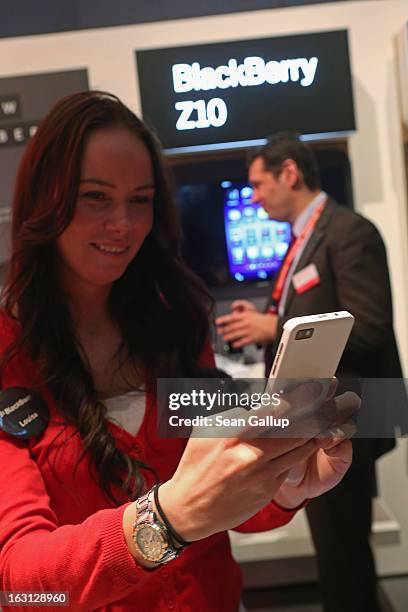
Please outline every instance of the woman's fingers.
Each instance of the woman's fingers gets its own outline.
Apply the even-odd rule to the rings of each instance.
[[[269,460],[270,471],[274,477],[286,474],[295,466],[308,460],[318,450],[313,440],[309,440],[306,444],[296,448],[270,461]]]
[[[357,430],[357,426],[353,420],[349,419],[349,420],[341,424],[340,426],[334,427],[321,433],[316,439],[316,445],[320,448],[325,450],[333,447],[339,444],[345,439],[349,439],[355,434]]]
[[[333,377],[330,382],[329,389],[327,394],[326,401],[328,401],[334,398],[336,391],[338,387],[338,379],[335,377]]]
[[[285,456],[295,450],[305,446],[311,442],[316,449],[316,445],[312,441],[304,438],[257,438],[249,441],[237,440],[237,444],[240,444],[241,449],[246,447],[249,448],[258,462],[263,463],[272,461],[280,457]]]
[[[361,398],[354,392],[348,391],[325,403],[320,410],[322,417],[332,424],[332,426],[340,425],[357,413],[361,405]]]
[[[352,459],[352,446],[350,440],[347,439],[342,441],[331,448],[323,450],[331,459],[338,459],[342,463],[350,463]]]
[[[285,480],[286,483],[294,487],[299,485],[303,481],[308,466],[307,462],[303,461],[298,463],[292,468],[288,471]]]

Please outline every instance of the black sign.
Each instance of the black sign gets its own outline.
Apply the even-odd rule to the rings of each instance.
[[[347,36],[347,30],[182,47],[136,51],[136,56],[143,116],[157,131],[165,149],[192,147],[204,148],[209,145],[225,145],[259,140],[276,131],[286,129],[296,130],[305,135],[330,134],[355,130],[355,124]]]
[[[34,134],[39,122],[48,112],[58,99],[71,93],[88,89],[87,70],[77,70],[48,73],[42,73],[0,78],[0,208],[10,205],[13,185],[18,164],[27,141]]]
[[[21,108],[20,99],[18,95],[10,95],[8,96],[0,96],[0,118],[16,118],[20,117],[21,113]]]
[[[28,140],[32,137],[37,129],[39,121],[34,121],[27,122],[20,122],[16,124],[11,124],[0,127],[0,147],[26,144]]]
[[[88,89],[88,78],[86,69],[13,76],[0,78],[0,264],[9,257],[9,230],[6,221],[8,219],[17,169],[26,143],[34,134],[40,121],[48,112],[58,99],[70,94]]]

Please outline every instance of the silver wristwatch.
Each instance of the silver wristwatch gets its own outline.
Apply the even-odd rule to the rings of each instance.
[[[171,537],[166,527],[158,518],[152,507],[153,488],[136,501],[136,518],[133,527],[133,539],[136,546],[142,557],[146,560],[153,563],[164,564],[178,557],[181,551],[181,549],[175,547]]]

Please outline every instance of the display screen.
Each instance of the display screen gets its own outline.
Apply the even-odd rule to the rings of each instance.
[[[224,225],[230,276],[236,281],[240,282],[248,280],[267,280],[280,266],[281,262],[287,251],[291,236],[289,224],[270,220],[267,214],[259,204],[252,202],[252,188],[248,185],[224,181],[220,184],[223,191]]]
[[[280,265],[290,243],[290,227],[288,223],[270,220],[261,206],[251,201],[252,189],[245,181],[220,180],[211,182],[181,185],[178,190],[177,198],[180,209],[183,233],[183,253],[186,263],[204,280],[208,287],[220,287],[264,281],[272,277]]]
[[[195,160],[186,159],[185,163],[178,163],[173,166],[177,200],[181,218],[183,234],[182,251],[187,265],[195,271],[211,289],[219,288],[221,293],[239,296],[245,284],[245,291],[262,291],[262,287],[269,284],[267,280],[274,275],[286,251],[290,239],[289,224],[269,220],[262,207],[252,201],[252,189],[248,183],[246,157],[231,153],[229,158],[218,156]],[[350,167],[348,157],[344,151],[328,148],[315,151],[318,163],[322,188],[340,204],[353,208]]]
[[[347,34],[346,30],[334,31],[179,47],[135,51],[143,118],[155,128],[164,147],[169,151],[185,151],[255,143],[273,132],[290,129],[307,135],[347,133],[355,129],[355,124]]]

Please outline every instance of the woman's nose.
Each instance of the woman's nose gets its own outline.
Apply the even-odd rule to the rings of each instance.
[[[123,204],[114,207],[114,208],[109,215],[106,221],[106,227],[107,229],[116,233],[124,234],[128,232],[131,227],[131,223],[130,214],[127,205]]]

